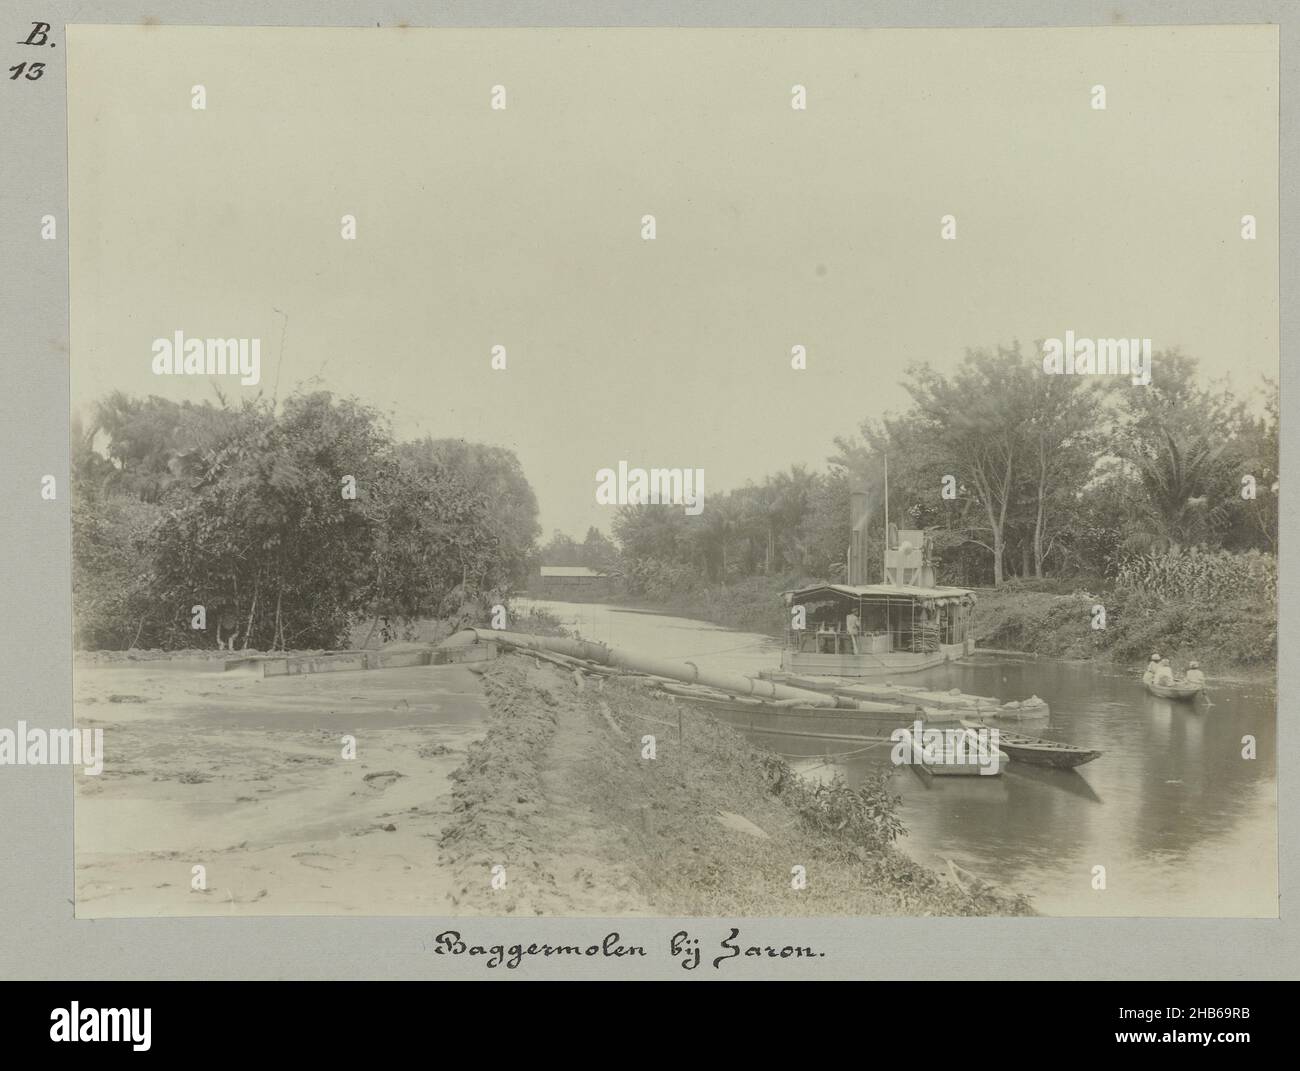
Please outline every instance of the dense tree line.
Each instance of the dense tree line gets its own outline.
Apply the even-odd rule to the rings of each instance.
[[[844,578],[851,490],[869,492],[869,578],[880,575],[886,458],[891,522],[931,532],[941,583],[996,586],[1013,577],[1099,586],[1115,576],[1169,576],[1167,562],[1189,552],[1218,554],[1182,575],[1273,576],[1271,564],[1234,566],[1222,557],[1250,552],[1272,561],[1277,539],[1278,407],[1276,384],[1264,380],[1262,406],[1200,378],[1195,361],[1176,352],[1155,354],[1153,383],[1143,387],[1107,377],[1044,376],[1038,359],[1013,346],[970,353],[953,373],[917,364],[905,376],[910,405],[839,439],[822,472],[798,465],[724,494],[711,494],[699,516],[660,506],[622,507],[612,521],[613,540],[593,527],[581,543],[559,532],[538,551],[537,502],[513,452],[454,439],[397,443],[379,414],[355,401],[320,392],[293,395],[278,407],[267,400],[199,405],[113,394],[73,428],[73,589],[78,644],[99,648],[216,646],[217,630],[253,649],[317,648],[341,645],[354,627],[451,615],[522,584],[536,563],[593,566],[622,576],[631,593],[655,596],[755,578]],[[205,609],[207,629],[195,632],[193,607]]]
[[[1009,577],[1101,583],[1134,555],[1176,556],[1189,551],[1274,552],[1277,537],[1278,403],[1276,383],[1261,381],[1262,406],[1236,395],[1224,384],[1202,384],[1195,361],[1177,352],[1155,353],[1153,383],[1135,386],[1125,377],[1044,375],[1039,358],[1013,346],[969,352],[956,371],[944,374],[923,363],[909,368],[904,383],[912,402],[905,411],[863,423],[855,435],[839,438],[824,472],[798,465],[726,494],[711,495],[699,517],[656,506],[622,507],[613,522],[623,574],[632,592],[650,594],[758,576],[844,577],[851,489],[866,489],[870,498],[870,579],[880,578],[886,464],[888,458],[890,520],[900,528],[929,529],[936,548],[940,581],[968,586],[1000,585]]]
[[[511,451],[449,439],[397,444],[377,412],[352,400],[317,392],[292,396],[278,408],[263,398],[236,406],[184,403],[114,394],[99,403],[88,426],[73,422],[73,594],[78,644],[96,648],[214,646],[234,633],[240,647],[260,650],[340,646],[354,625],[388,623],[451,614],[521,581],[538,532],[536,499]],[[206,629],[195,630],[195,606],[202,606]]]

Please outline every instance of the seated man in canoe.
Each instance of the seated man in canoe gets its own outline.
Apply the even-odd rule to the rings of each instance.
[[[1153,683],[1155,679],[1155,673],[1161,662],[1161,656],[1157,653],[1152,653],[1143,675],[1143,683],[1148,684]]]
[[[1161,659],[1155,668],[1153,682],[1158,685],[1172,685],[1174,682],[1174,676],[1171,662],[1168,660]]]
[[[1194,684],[1204,688],[1205,682],[1205,677],[1199,666],[1199,662],[1194,660],[1188,663],[1188,668],[1185,674],[1184,682],[1188,684]]]

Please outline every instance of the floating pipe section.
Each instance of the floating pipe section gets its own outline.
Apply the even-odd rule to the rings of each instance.
[[[516,633],[492,629],[469,628],[457,633],[444,642],[448,647],[480,642],[494,642],[521,649],[547,651],[586,661],[713,688],[732,695],[747,696],[772,701],[784,700],[810,706],[865,709],[860,702],[832,695],[741,675],[700,669],[695,663],[671,661],[648,657],[590,641]],[[887,704],[870,704],[886,709]]]

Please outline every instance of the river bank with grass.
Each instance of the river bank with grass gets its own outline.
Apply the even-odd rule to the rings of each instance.
[[[796,776],[783,757],[756,747],[732,730],[625,680],[588,680],[522,654],[510,654],[489,665],[483,674],[490,712],[485,735],[468,749],[465,764],[454,774],[453,817],[442,837],[443,861],[455,877],[451,913],[551,915],[814,916],[843,915],[1017,915],[1033,913],[1027,900],[981,876],[955,871],[942,875],[913,861],[892,846],[902,826],[885,777],[852,787],[839,780],[821,784]]]
[[[1123,666],[1143,665],[1153,650],[1173,659],[1180,668],[1195,658],[1210,675],[1239,677],[1273,673],[1276,666],[1277,579],[1275,558],[1263,554],[1192,553],[1132,558],[1113,579],[1084,582],[1064,580],[1010,580],[1000,587],[977,587],[976,632],[978,646],[1054,658],[1108,662]],[[781,593],[811,583],[806,577],[749,577],[729,585],[698,585],[655,592],[655,599],[627,598],[622,604],[641,609],[652,609],[780,638],[789,615]]]

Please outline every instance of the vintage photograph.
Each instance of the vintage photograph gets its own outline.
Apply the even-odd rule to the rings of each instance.
[[[1277,686],[1279,433],[1278,30],[1270,25],[1021,29],[413,29],[75,25],[67,28],[72,563],[76,917],[240,916],[847,917],[881,916],[1278,917]]]

